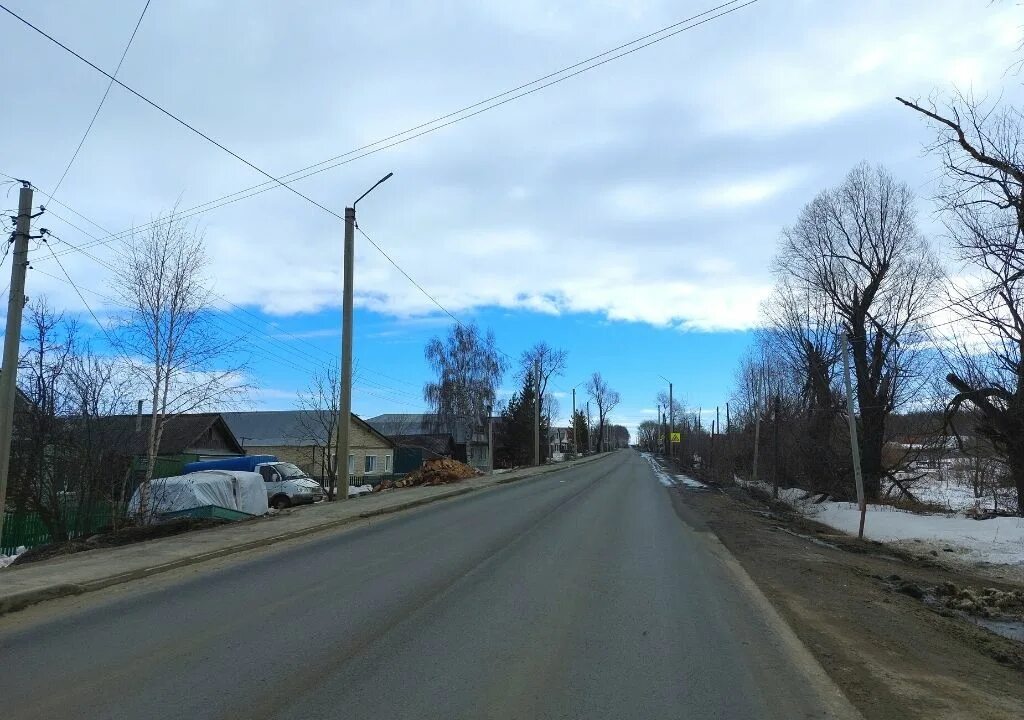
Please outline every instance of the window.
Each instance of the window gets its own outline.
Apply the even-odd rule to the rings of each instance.
[[[364,469],[365,473],[371,473],[375,471],[377,457],[374,455],[367,455],[365,458],[365,464]]]
[[[350,475],[354,473],[355,463],[355,454],[349,454],[348,459],[348,471]]]
[[[391,455],[384,455],[384,473],[391,473]]]

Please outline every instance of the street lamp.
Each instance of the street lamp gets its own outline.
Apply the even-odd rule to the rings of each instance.
[[[356,215],[355,206],[373,190],[393,176],[390,172],[355,200],[350,207],[345,207],[344,250],[343,261],[344,273],[342,334],[338,444],[338,470],[339,486],[343,499],[348,499],[349,478],[350,472],[348,463],[349,449],[349,430],[351,414],[353,318],[354,241],[354,233],[356,225]]]

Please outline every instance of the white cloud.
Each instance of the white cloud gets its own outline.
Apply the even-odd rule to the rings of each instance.
[[[1019,78],[1005,77],[1020,32],[1014,4],[872,0],[862,3],[762,3],[470,120],[298,183],[298,189],[337,212],[388,170],[396,176],[359,205],[360,226],[440,303],[456,314],[489,305],[550,313],[598,312],[610,318],[685,329],[724,330],[752,327],[771,280],[768,270],[778,231],[816,191],[862,158],[893,162],[915,187],[936,165],[919,153],[929,131],[892,101],[893,94],[923,95],[952,83],[1017,92]],[[531,3],[370,4],[355,16],[326,1],[298,15],[272,5],[255,10],[233,36],[219,30],[235,18],[231,9],[189,5],[147,17],[125,63],[124,79],[268,169],[279,173],[323,159],[540,75],[681,18],[680,4],[655,0]],[[59,197],[113,231],[144,221],[182,199],[186,207],[259,182],[264,178],[122,93],[113,92]],[[342,222],[284,190],[276,190],[203,214],[216,289],[232,302],[288,317],[340,305]],[[0,169],[47,186],[55,182],[104,88],[104,80],[11,25],[0,60],[33,57],[39,80],[0,117]],[[133,19],[118,2],[102,7],[35,4],[24,12],[103,65],[131,32]],[[357,234],[357,304],[407,319],[439,310]],[[57,306],[81,309],[72,288],[39,273],[30,276],[30,296],[46,292]],[[83,286],[106,292],[107,272],[75,253],[64,258],[69,271]],[[41,114],[30,126],[15,120],[59,99],[66,112]],[[352,45],[338,50],[335,30],[348,22]],[[377,28],[389,27],[389,53],[382,56]],[[38,267],[59,276],[55,264],[38,257]],[[94,251],[112,262],[118,250],[99,247]],[[57,222],[70,241],[89,241]],[[282,52],[281,37],[303,38]]]

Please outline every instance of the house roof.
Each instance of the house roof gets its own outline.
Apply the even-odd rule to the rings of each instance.
[[[266,446],[299,447],[326,443],[328,428],[318,419],[316,411],[304,410],[227,412],[222,414],[225,420],[241,443],[250,446]],[[389,445],[391,441],[376,429],[353,413],[350,420]]]
[[[158,452],[163,455],[179,454],[190,448],[202,447],[201,439],[209,429],[215,428],[223,435],[230,449],[240,454],[244,452],[236,437],[220,413],[200,413],[174,416],[168,419],[164,427]],[[127,454],[138,455],[145,453],[148,437],[148,418],[143,416],[142,431],[136,431],[137,415],[116,415],[95,418],[96,425],[103,434],[123,447]]]
[[[438,417],[434,414],[416,413],[390,413],[368,418],[367,422],[378,431],[390,437],[405,435],[421,435],[438,434],[440,429]]]
[[[370,418],[366,421],[380,432],[389,437],[404,435],[427,435],[450,434],[457,443],[464,443],[467,439],[467,428],[457,423],[450,425],[436,414],[428,413],[389,413]]]
[[[391,439],[397,447],[405,447],[420,448],[436,455],[447,455],[452,453],[454,443],[451,434],[410,434],[404,435],[391,436]]]

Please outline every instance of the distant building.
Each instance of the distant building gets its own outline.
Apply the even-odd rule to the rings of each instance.
[[[385,436],[392,438],[404,436],[450,435],[454,448],[454,458],[483,471],[492,469],[489,439],[486,425],[475,428],[472,432],[467,431],[463,425],[448,427],[437,415],[422,413],[404,414],[398,413],[380,415],[367,419],[368,423]]]
[[[223,412],[225,420],[238,438],[246,454],[264,454],[277,456],[280,460],[293,463],[321,482],[329,479],[329,470],[337,441],[327,443],[328,423],[319,422],[318,412],[305,410],[278,411]],[[349,473],[352,478],[392,474],[394,470],[394,443],[356,415],[351,414],[349,431]],[[327,453],[328,444],[332,447],[331,458]]]

